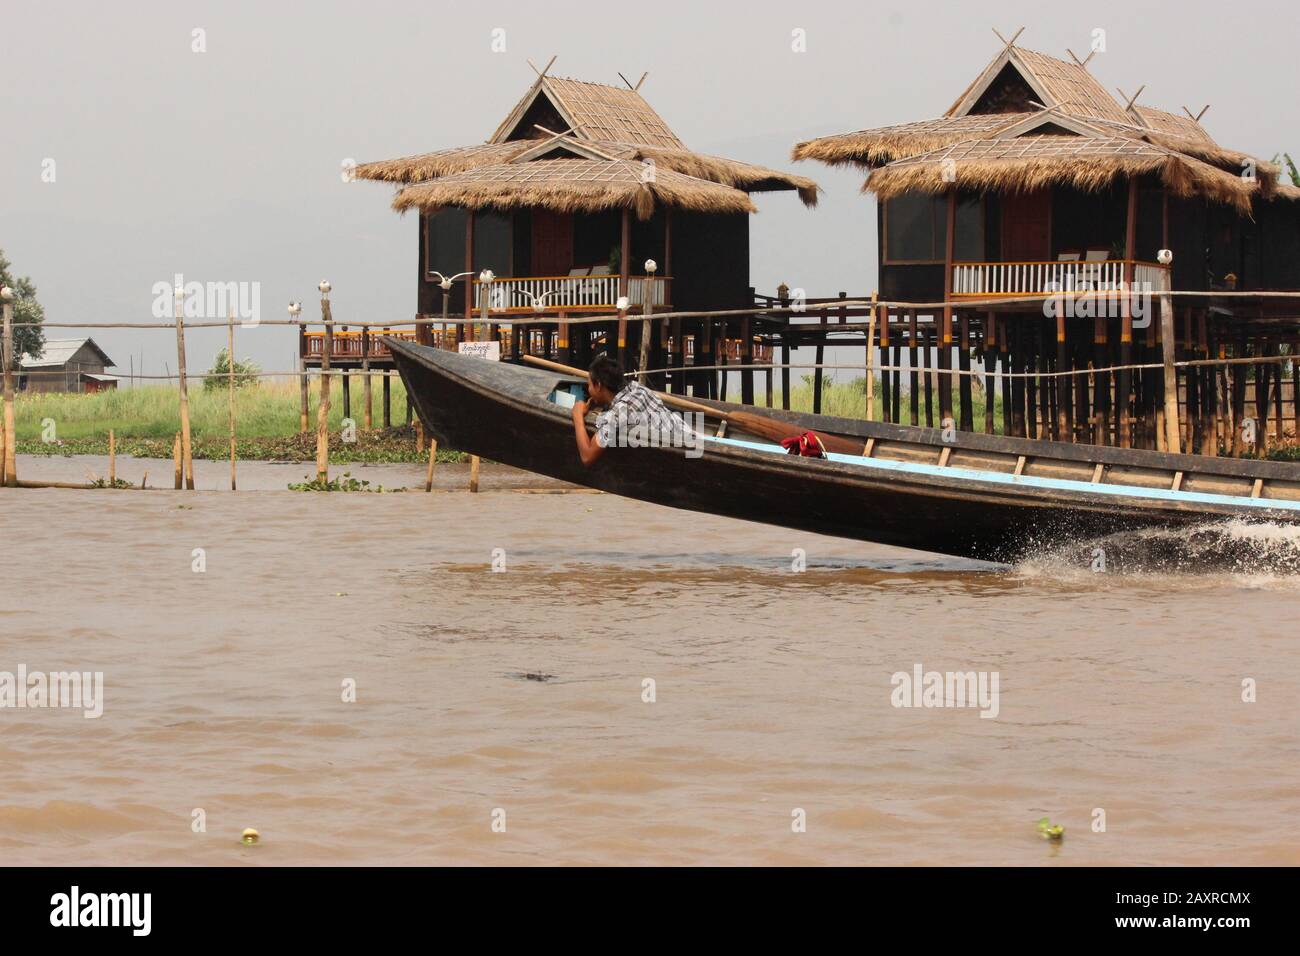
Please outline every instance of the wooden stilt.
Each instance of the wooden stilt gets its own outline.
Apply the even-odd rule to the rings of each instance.
[[[910,424],[914,426],[919,425],[920,381],[919,367],[918,326],[916,310],[907,310],[909,341],[909,400]]]
[[[959,394],[959,416],[961,431],[974,432],[972,390],[970,351],[970,334],[969,313],[962,313],[959,317],[959,335],[958,346],[959,370],[965,374],[959,376],[958,390]]]
[[[321,360],[320,393],[318,404],[316,435],[316,450],[317,478],[322,484],[328,481],[329,450],[328,435],[328,425],[330,406],[330,369],[333,335],[332,313],[327,295],[323,293],[321,301],[322,318],[324,325],[323,347]]]
[[[385,369],[382,379],[382,415],[383,427],[386,429],[391,428],[391,384],[392,372]]]
[[[994,313],[986,312],[984,316],[984,340],[982,357],[985,371],[984,380],[984,433],[990,435],[995,433],[996,398],[997,345],[997,323]]]

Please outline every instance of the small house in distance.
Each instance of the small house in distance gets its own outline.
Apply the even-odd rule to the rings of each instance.
[[[962,430],[976,430],[969,373],[973,357],[985,366],[984,432],[996,429],[992,388],[1001,368],[1002,430],[1004,434],[1149,448],[1164,448],[1164,388],[1160,323],[1151,316],[1160,289],[1172,291],[1176,361],[1261,357],[1253,378],[1248,365],[1184,367],[1176,370],[1183,450],[1241,453],[1240,424],[1253,417],[1283,436],[1282,391],[1285,367],[1276,360],[1300,332],[1300,310],[1283,293],[1300,287],[1300,190],[1278,181],[1277,166],[1216,142],[1201,124],[1201,113],[1180,115],[1140,103],[1145,87],[1116,99],[1079,58],[1059,59],[1017,45],[1015,34],[941,116],[824,137],[796,145],[794,158],[857,166],[868,173],[865,189],[876,196],[880,296],[888,302],[948,303],[926,322],[905,306],[884,315],[880,345],[910,352],[910,362],[935,351],[940,418],[954,417]],[[909,410],[898,408],[898,382],[886,370],[886,419],[918,423],[915,372]],[[958,362],[959,400],[953,409],[953,354]],[[1172,252],[1172,265],[1161,260],[1161,249]]]
[[[93,393],[117,388],[119,377],[105,373],[105,369],[116,366],[110,357],[90,338],[47,340],[40,358],[24,355],[19,363],[18,377],[20,389],[27,392],[48,392]]]
[[[690,151],[632,84],[620,87],[550,76],[545,69],[485,143],[357,166],[356,178],[391,182],[399,186],[393,208],[419,214],[417,314],[422,318],[482,319],[488,327],[478,334],[472,325],[439,330],[421,325],[417,340],[454,347],[459,334],[501,338],[503,355],[516,358],[526,351],[579,364],[601,349],[616,354],[627,368],[638,363],[642,314],[752,308],[749,270],[749,216],[756,211],[750,192],[795,190],[807,206],[816,203],[817,185],[810,179],[751,164]],[[735,317],[730,323],[688,319],[656,324],[646,358],[652,368],[682,367],[669,378],[674,391],[684,391],[689,378],[697,394],[712,390],[713,375],[691,377],[687,364],[714,365],[723,349],[750,356],[759,330],[750,318]],[[633,321],[618,314],[622,298]],[[479,277],[487,270],[493,274],[485,288]]]

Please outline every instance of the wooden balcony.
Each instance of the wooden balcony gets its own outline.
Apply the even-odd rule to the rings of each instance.
[[[552,277],[498,277],[486,286],[474,280],[476,311],[480,314],[486,304],[490,315],[497,314],[511,315],[616,312],[619,295],[619,275],[591,275]],[[627,294],[630,312],[644,311],[648,286],[652,308],[669,307],[671,277],[629,277]]]
[[[1099,261],[1050,261],[957,263],[953,265],[952,294],[954,298],[984,298],[1068,294],[1086,294],[1100,292],[1118,292],[1125,286],[1128,267],[1132,267],[1131,287],[1135,291],[1157,291],[1167,267],[1156,263],[1134,260],[1107,260]]]

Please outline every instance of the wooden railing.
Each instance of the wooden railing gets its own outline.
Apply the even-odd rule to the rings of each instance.
[[[498,277],[486,286],[475,279],[475,306],[480,313],[486,303],[490,313],[554,313],[560,311],[614,311],[619,297],[619,275],[599,275],[595,276],[533,277]],[[651,306],[660,307],[670,304],[668,285],[672,277],[629,277],[628,290],[629,307],[634,311],[643,310],[646,300],[646,286],[650,287]]]
[[[982,297],[1044,295],[1120,290],[1126,280],[1126,267],[1133,266],[1132,283],[1135,290],[1156,291],[1166,267],[1155,263],[1132,260],[1107,260],[1103,261],[1044,261],[959,263],[953,265],[952,293],[954,297]]]
[[[351,330],[335,330],[332,337],[331,358],[335,360],[347,359],[382,358],[388,357],[391,353],[380,341],[381,337],[386,336],[413,342],[417,340],[414,329],[398,330],[375,328],[367,332]],[[324,351],[324,332],[303,331],[302,335],[303,345],[302,356],[306,358],[320,358]]]

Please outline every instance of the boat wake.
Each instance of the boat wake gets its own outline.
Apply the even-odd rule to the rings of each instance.
[[[1049,545],[1015,563],[1017,572],[1034,577],[1100,573],[1128,575],[1229,575],[1237,586],[1300,588],[1300,527],[1234,518],[1179,528],[1157,528],[1125,531],[1064,544]]]

